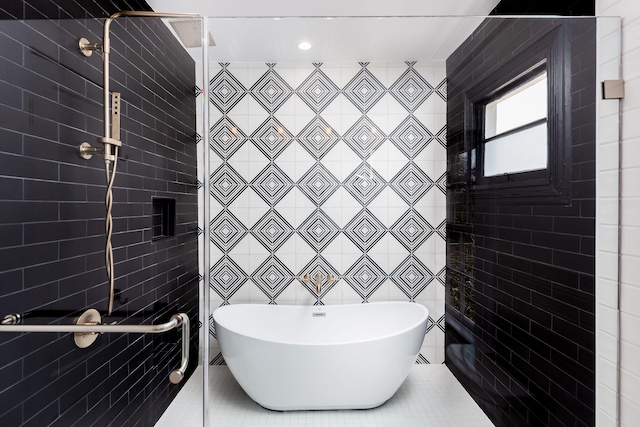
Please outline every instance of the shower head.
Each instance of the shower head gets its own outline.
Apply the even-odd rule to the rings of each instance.
[[[168,21],[173,31],[180,41],[181,41],[185,48],[202,47],[202,25],[198,20],[190,19],[175,19]],[[208,46],[215,46],[216,44],[210,32],[208,34]]]

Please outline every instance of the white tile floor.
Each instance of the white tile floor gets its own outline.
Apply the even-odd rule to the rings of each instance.
[[[237,383],[226,366],[210,366],[210,426],[369,426],[472,427],[493,426],[491,422],[450,372],[445,365],[437,365],[415,365],[406,381],[392,398],[380,407],[367,410],[307,411],[277,412],[264,409],[250,399]],[[201,391],[201,366],[196,371],[158,422],[155,427],[196,427],[202,425]]]

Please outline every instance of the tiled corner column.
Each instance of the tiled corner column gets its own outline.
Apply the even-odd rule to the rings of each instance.
[[[640,366],[637,362],[640,351],[638,304],[640,304],[640,268],[640,222],[639,218],[640,196],[637,183],[640,175],[640,132],[638,128],[638,114],[640,102],[640,72],[637,65],[640,57],[637,40],[640,34],[639,3],[629,0],[599,0],[596,4],[598,16],[621,16],[619,42],[615,45],[616,53],[620,51],[622,68],[620,76],[625,80],[625,97],[619,104],[621,126],[611,126],[615,131],[619,131],[620,178],[619,231],[619,269],[616,278],[619,285],[614,291],[601,294],[606,298],[601,302],[598,294],[599,307],[611,303],[614,296],[619,302],[619,328],[611,329],[611,322],[599,326],[599,336],[612,340],[617,338],[617,361],[615,365],[602,355],[604,371],[598,365],[598,426],[618,425],[623,426],[636,425],[640,416],[640,406],[637,397],[640,392]],[[610,386],[614,374],[618,376],[617,389]],[[617,413],[611,413],[617,405]],[[609,352],[608,357],[615,355]]]
[[[444,63],[351,63],[333,64],[239,64],[217,63],[210,65],[210,93],[211,203],[210,222],[212,310],[223,304],[248,303],[293,304],[340,304],[398,300],[422,303],[430,309],[429,327],[419,361],[440,364],[444,358],[444,281],[445,251],[446,87]],[[299,279],[305,274],[332,274],[340,280],[323,283],[322,295],[316,296],[313,284]]]
[[[596,244],[596,421],[598,426],[616,426],[619,415],[617,394],[619,390],[618,374],[619,304],[619,194],[620,136],[619,130],[620,100],[602,100],[602,88],[598,85],[597,105],[598,117],[597,142],[597,203]],[[618,18],[598,18],[598,40],[597,61],[598,69],[597,82],[620,79],[620,23]]]

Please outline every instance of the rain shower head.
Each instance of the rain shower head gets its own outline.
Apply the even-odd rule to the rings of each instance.
[[[200,20],[190,19],[180,19],[178,20],[169,20],[168,22],[176,35],[185,47],[186,48],[202,47],[202,28]],[[215,46],[216,44],[210,32],[208,35],[208,46]]]

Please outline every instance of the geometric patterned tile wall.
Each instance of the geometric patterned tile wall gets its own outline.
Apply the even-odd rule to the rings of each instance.
[[[211,247],[210,272],[212,310],[221,305],[245,302],[276,304],[337,304],[397,300],[412,301],[426,305],[430,312],[428,331],[417,363],[440,363],[444,360],[443,335],[444,328],[446,83],[443,63],[426,64],[407,62],[403,63],[279,64],[217,64],[210,69],[210,183],[208,191],[211,202],[209,243]],[[307,273],[333,274],[337,280],[323,283],[322,293],[318,296],[313,285],[300,279]],[[223,360],[214,350],[212,364]]]

